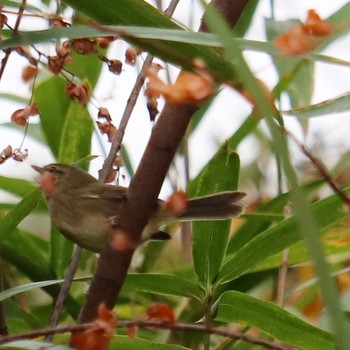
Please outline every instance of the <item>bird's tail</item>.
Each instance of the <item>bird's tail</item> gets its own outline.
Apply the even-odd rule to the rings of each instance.
[[[215,194],[196,198],[188,200],[188,206],[184,213],[178,216],[178,221],[209,220],[222,220],[227,219],[238,216],[242,214],[244,209],[244,204],[240,201],[247,195],[243,192],[222,192]]]

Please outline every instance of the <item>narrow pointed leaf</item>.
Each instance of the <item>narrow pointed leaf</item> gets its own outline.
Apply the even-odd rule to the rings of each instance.
[[[238,323],[250,327],[258,328],[268,335],[289,345],[294,346],[299,349],[310,350],[334,350],[335,346],[332,335],[299,319],[285,310],[272,303],[262,301],[246,294],[234,291],[230,291],[223,294],[218,305],[216,320],[229,323]]]
[[[230,227],[230,220],[223,220],[221,221],[213,221],[193,222],[193,257],[194,267],[199,281],[205,288],[210,287],[216,278],[221,268],[226,252]],[[237,190],[240,163],[238,155],[230,151],[227,145],[224,145],[217,154],[207,165],[193,182],[189,186],[189,193],[191,197],[197,197],[219,192],[233,190]]]

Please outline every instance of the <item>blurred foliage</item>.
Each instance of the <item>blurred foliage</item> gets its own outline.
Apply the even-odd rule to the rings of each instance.
[[[205,319],[208,323],[232,327],[246,333],[252,327],[261,338],[270,337],[300,349],[335,349],[335,344],[331,332],[338,331],[328,326],[320,303],[318,280],[313,271],[313,252],[305,245],[301,233],[305,220],[294,214],[291,204],[293,191],[272,195],[271,186],[274,193],[283,187],[281,180],[272,184],[265,172],[278,157],[278,148],[288,153],[287,162],[299,176],[301,198],[316,226],[333,273],[338,278],[340,299],[349,310],[347,270],[341,270],[349,264],[350,231],[343,203],[337,194],[325,195],[325,180],[305,167],[294,166],[293,155],[286,146],[267,133],[255,109],[217,150],[196,178],[188,179],[187,189],[190,196],[244,188],[251,194],[245,215],[234,221],[194,223],[191,244],[177,232],[171,242],[149,242],[139,249],[115,308],[120,318],[141,318],[154,302],[164,302],[176,311],[177,321],[192,323]],[[319,44],[314,51],[301,56],[285,57],[274,47],[273,40],[293,25],[301,22],[297,19],[280,22],[273,19],[266,20],[267,43],[247,41],[244,36],[254,15],[258,1],[251,1],[236,29],[237,38],[218,24],[213,35],[188,31],[142,0],[66,0],[62,8],[71,7],[75,10],[74,25],[69,28],[50,28],[44,31],[27,31],[12,37],[7,31],[0,47],[5,48],[69,38],[94,37],[117,34],[129,42],[169,63],[188,69],[193,69],[193,58],[200,59],[218,84],[226,83],[244,94],[250,89],[240,75],[242,67],[233,47],[248,48],[271,55],[279,80],[274,90],[276,103],[283,94],[289,97],[291,109],[282,113],[295,116],[307,132],[306,121],[311,118],[350,110],[347,94],[312,105],[316,60],[337,64],[340,60],[322,55],[318,51],[332,44],[349,29],[350,4],[346,5],[331,16],[330,21],[338,30]],[[0,235],[3,290],[0,295],[6,309],[6,319],[11,334],[46,326],[74,247],[54,229],[49,229],[43,234],[37,234],[36,227],[18,226],[25,217],[47,218],[47,209],[36,186],[30,181],[0,176],[0,189],[19,197],[17,205],[3,201],[0,205]],[[50,151],[57,161],[72,163],[90,156],[92,140],[101,139],[90,113],[96,106],[94,99],[92,109],[68,98],[65,90],[67,81],[86,84],[92,93],[103,75],[103,61],[98,56],[113,53],[113,43],[109,49],[99,49],[98,54],[87,55],[74,53],[74,64],[55,76],[48,72],[45,65],[34,86],[33,99],[41,112],[39,123],[27,134]],[[119,335],[112,339],[109,349],[196,349],[205,344],[217,349],[259,349],[248,342],[223,341],[200,333],[153,331],[140,329],[135,340]],[[79,264],[79,269],[61,319],[62,325],[75,320],[84,301],[86,285],[95,270],[97,257],[85,251]],[[288,311],[276,304],[277,271],[286,248],[289,252],[290,273],[286,282]],[[330,172],[343,189],[348,185],[349,154],[346,154]],[[254,161],[242,168],[237,150],[241,143],[253,139],[256,145]],[[195,114],[187,139],[198,131],[217,94]],[[25,4],[28,13],[43,14],[50,13],[56,2],[44,1],[38,5]],[[18,349],[57,348],[40,342],[24,341],[16,344]],[[123,145],[121,153],[130,176],[134,171],[127,147]],[[12,94],[0,94],[1,98],[24,103],[23,97]],[[3,0],[4,9],[18,9],[20,2]],[[283,125],[283,117],[271,110],[279,125]],[[258,108],[266,103],[265,96],[255,101]],[[177,157],[181,161],[186,153],[185,143]],[[108,26],[90,25],[93,20]],[[12,125],[1,126],[1,133]],[[32,46],[27,57],[35,54]],[[286,216],[286,207],[292,212]],[[178,231],[176,225],[169,231]]]

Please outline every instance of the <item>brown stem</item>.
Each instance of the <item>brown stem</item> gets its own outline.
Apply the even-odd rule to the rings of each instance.
[[[5,336],[9,334],[8,332],[8,328],[6,323],[6,319],[4,303],[2,300],[0,303],[0,336]],[[2,258],[0,253],[0,291],[3,291],[3,263]]]
[[[126,234],[131,243],[129,249],[119,250],[113,250],[111,246],[106,246],[101,255],[95,275],[93,279],[88,293],[86,302],[79,317],[79,323],[89,322],[96,318],[97,308],[101,303],[105,303],[107,307],[112,309],[126,277],[132,256],[137,245],[140,240],[141,234],[148,221],[158,197],[163,181],[180,142],[184,135],[193,115],[199,106],[191,104],[179,105],[166,104],[154,128],[147,146],[138,168],[127,192],[127,200],[118,220],[118,229]],[[214,2],[221,8],[219,4],[228,3],[233,4],[230,0],[219,0]],[[244,7],[240,7],[238,12],[233,18],[238,19]],[[235,21],[229,24],[234,25]],[[232,7],[237,9],[237,5]]]
[[[141,320],[137,321],[118,321],[115,328],[126,328],[135,327],[155,329],[168,329],[174,331],[182,331],[195,332],[219,335],[228,338],[232,338],[241,340],[270,349],[283,350],[291,350],[292,348],[286,345],[272,341],[265,340],[253,335],[248,334],[216,327],[210,327],[198,324],[174,323],[166,323],[150,320]],[[0,344],[3,344],[12,341],[56,334],[81,332],[88,329],[99,329],[99,326],[95,323],[87,323],[71,326],[64,326],[52,328],[48,328],[40,330],[36,330],[31,332],[2,337],[0,339]]]
[[[22,0],[21,6],[19,8],[15,25],[13,32],[13,37],[18,32],[19,26],[23,15],[24,9],[25,11],[26,0]],[[4,58],[3,58],[1,62],[0,73],[0,82],[1,80],[3,75],[10,55],[12,51],[12,49],[6,49]]]
[[[124,137],[125,131],[139,95],[145,80],[145,74],[147,70],[151,64],[153,60],[153,56],[148,54],[143,64],[140,72],[137,78],[133,88],[128,99],[124,112],[117,130],[117,133],[113,140],[112,145],[107,158],[104,163],[99,179],[101,182],[105,182],[112,168],[114,160],[117,154],[120,149],[122,141]],[[172,0],[169,6],[165,12],[166,15],[171,16],[175,10],[179,0]]]
[[[322,162],[316,157],[312,153],[308,148],[295,137],[292,133],[285,129],[284,128],[285,133],[294,141],[304,154],[305,156],[309,158],[316,168],[319,173],[323,178],[329,185],[336,194],[338,194],[341,199],[347,207],[348,212],[350,212],[350,198],[346,195],[344,191],[341,190],[335,182]]]
[[[234,25],[238,20],[240,16],[248,2],[248,0],[237,0],[233,1],[227,0],[212,0],[211,3],[226,20],[229,25],[233,27]],[[207,32],[208,28],[206,24],[204,19],[202,18],[201,24],[199,30],[201,32]]]
[[[277,291],[277,305],[278,305],[283,308],[285,303],[285,299],[287,280],[288,272],[289,250],[290,249],[286,249],[282,254],[282,259],[281,264],[279,270],[278,280]],[[285,220],[291,216],[291,209],[289,204],[285,205],[284,215]]]
[[[71,285],[78,267],[78,265],[82,251],[82,248],[77,246],[75,250],[70,263],[63,283],[56,301],[50,320],[49,327],[55,327],[58,325],[60,317],[64,308],[64,304],[68,296]],[[45,339],[47,341],[51,341],[53,335],[49,334]]]

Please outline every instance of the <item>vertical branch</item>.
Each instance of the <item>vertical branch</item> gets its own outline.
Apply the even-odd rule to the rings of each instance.
[[[147,55],[130,95],[120,123],[118,129],[118,131],[114,139],[108,156],[101,171],[99,181],[104,183],[112,167],[115,157],[121,146],[125,131],[140,92],[145,80],[145,73],[153,60],[153,56]],[[51,328],[58,325],[59,319],[64,307],[64,303],[69,294],[70,287],[77,269],[82,251],[82,247],[76,247],[64,281],[54,307],[49,324]],[[170,16],[172,15],[179,1],[180,0],[172,0],[168,8],[165,13]],[[53,335],[51,334],[47,336],[46,340],[50,341]]]
[[[122,232],[128,239],[129,243],[126,249],[120,250],[114,250],[108,245],[103,249],[98,265],[97,270],[89,289],[86,302],[79,317],[79,323],[90,321],[96,318],[97,307],[104,302],[107,307],[112,309],[126,277],[132,256],[140,240],[141,234],[151,215],[163,182],[179,144],[185,133],[192,117],[198,108],[196,104],[171,105],[167,103],[158,119],[138,168],[128,190],[126,203],[119,216],[117,232]],[[230,9],[227,13],[223,13],[231,25],[235,24],[248,1],[239,0],[233,3],[229,0],[213,0],[214,4],[221,10]]]

